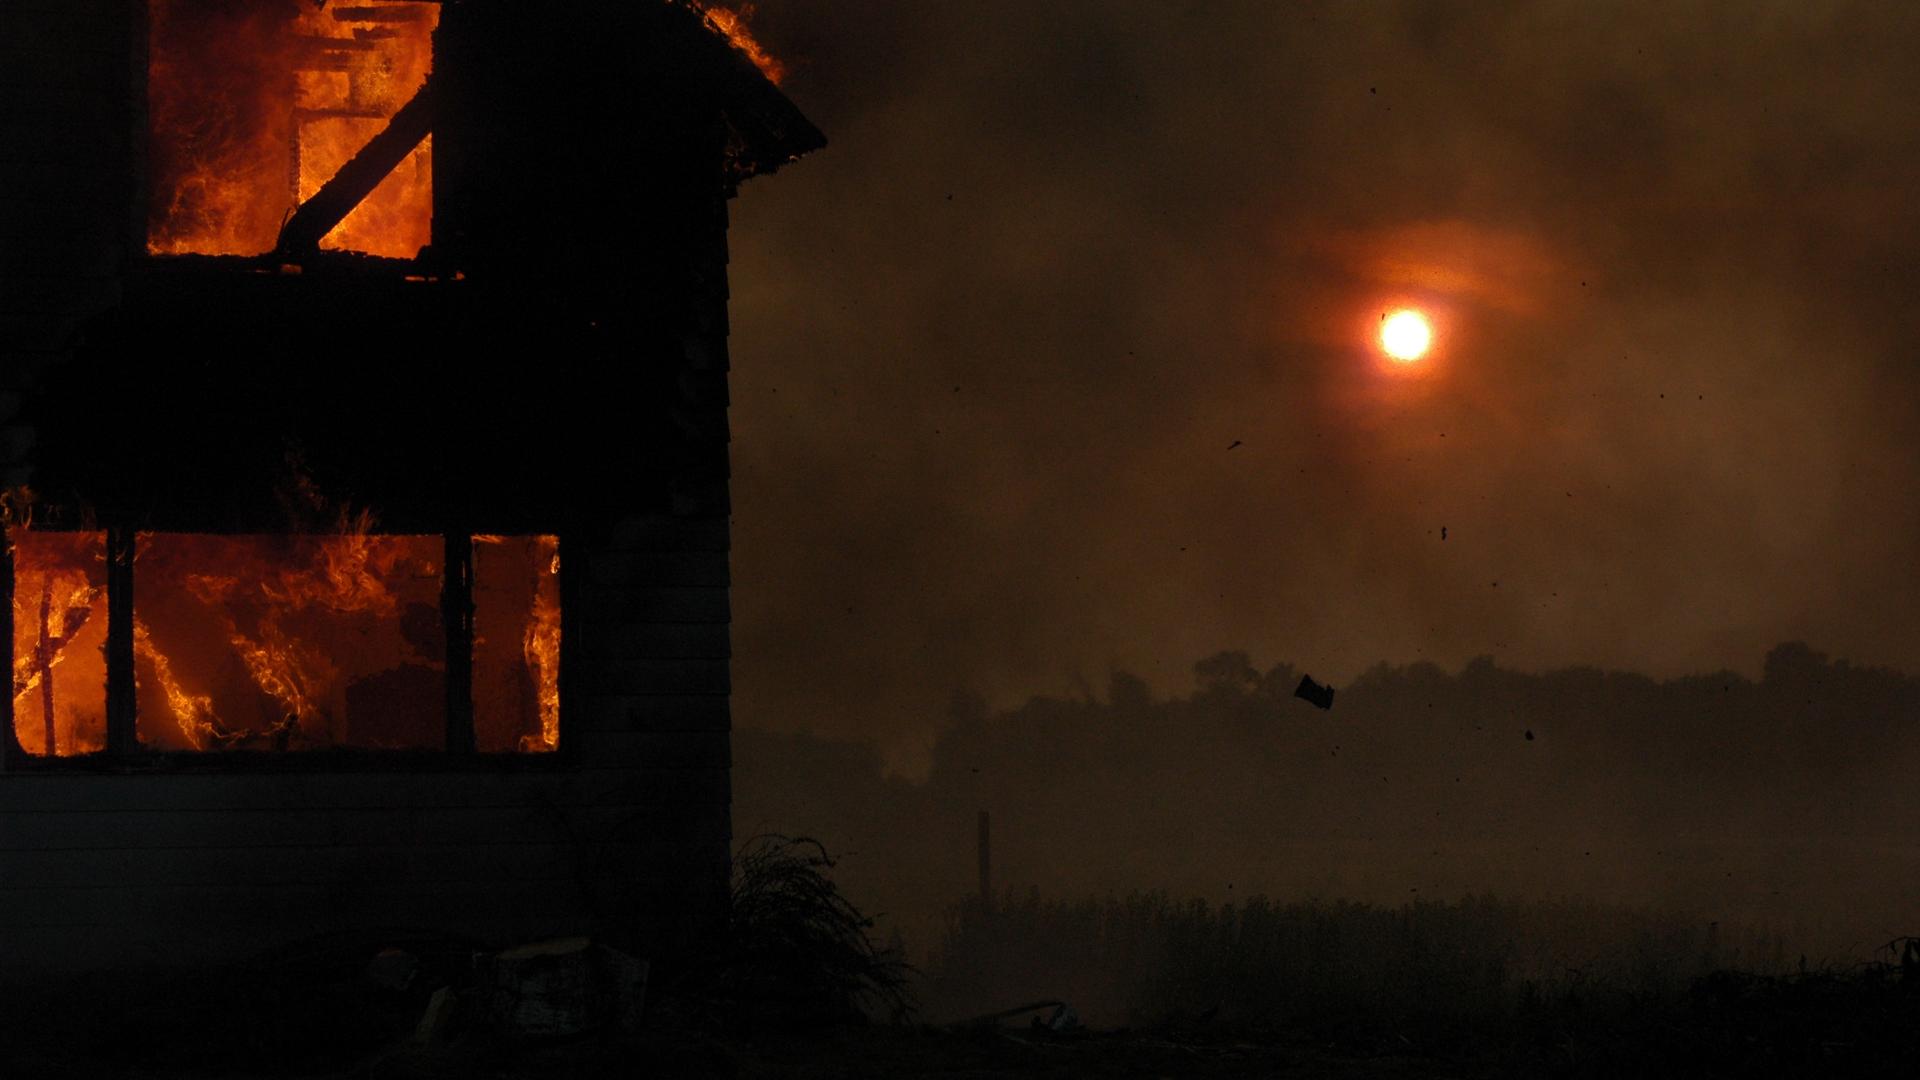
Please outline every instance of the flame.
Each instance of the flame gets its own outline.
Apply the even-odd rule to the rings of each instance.
[[[223,622],[227,641],[258,689],[279,703],[290,721],[315,721],[327,711],[321,700],[324,690],[339,682],[341,674],[323,650],[290,634],[283,624],[312,610],[391,617],[397,614],[400,603],[387,583],[401,568],[403,553],[398,545],[382,542],[362,530],[316,539],[302,558],[279,564],[247,581],[231,574],[189,573],[183,576],[184,589],[214,611]],[[175,719],[197,748],[205,747],[188,729],[206,734],[220,729],[209,698],[177,695],[166,688],[165,657],[148,645]],[[236,611],[258,608],[252,632],[241,629]],[[364,529],[372,523],[364,514],[356,523]]]
[[[219,725],[210,696],[190,694],[183,690],[172,669],[170,660],[153,645],[149,630],[143,622],[135,620],[135,654],[151,664],[177,725],[191,747],[197,750],[206,749],[210,743],[218,745],[231,741],[234,736]]]
[[[317,701],[317,690],[334,682],[339,674],[322,651],[286,635],[276,620],[268,619],[259,624],[257,640],[236,630],[230,630],[229,641],[258,687],[281,704],[286,711],[286,718],[296,722],[316,718],[322,713]]]
[[[559,670],[561,643],[558,537],[550,535],[474,535],[474,718],[476,745],[485,752],[545,752],[557,749],[559,737]]]
[[[104,590],[85,581],[78,571],[49,572],[37,599],[29,588],[24,597],[16,594],[15,605],[16,627],[24,620],[30,633],[38,637],[40,623],[38,611],[43,601],[50,615],[45,630],[53,651],[45,659],[44,669],[50,670],[65,662],[68,654],[65,646],[87,623],[97,602],[104,598]],[[34,652],[30,651],[23,655],[17,654],[14,660],[14,692],[17,699],[40,686],[44,666]]]
[[[285,217],[333,176],[422,85],[430,68],[438,5],[410,0],[327,0],[317,5],[207,5],[199,0],[151,0],[148,77],[151,179],[148,250],[156,254],[258,254],[272,249]],[[412,258],[430,239],[432,163],[427,139],[322,241],[322,247]]]
[[[15,732],[22,747],[30,753],[61,756],[98,751],[105,747],[105,665],[101,647],[105,641],[104,533],[41,533],[15,528],[7,535],[15,550],[12,660]]]
[[[136,616],[133,622],[137,737],[155,749],[437,747],[444,728],[445,642],[439,602],[442,586],[441,537],[357,533],[224,536],[143,533],[135,538]],[[69,755],[104,749],[106,606],[103,533],[36,533],[15,527],[14,686],[16,733],[27,752]],[[476,625],[496,628],[493,643],[475,638],[475,714],[489,752],[550,751],[558,747],[561,619],[558,540],[554,536],[476,537]]]
[[[770,53],[750,32],[748,25],[754,14],[754,5],[742,4],[736,9],[695,0],[694,9],[700,13],[707,26],[727,39],[732,46],[747,56],[770,82],[778,85],[785,76],[785,65]]]
[[[136,651],[147,663],[181,738],[193,750],[262,742],[280,750],[290,745],[415,745],[423,728],[439,731],[439,715],[346,715],[353,686],[393,678],[444,678],[444,663],[420,637],[421,627],[438,628],[437,610],[409,625],[410,609],[425,608],[439,593],[438,538],[353,534],[238,537],[142,534],[136,560],[139,604],[147,617],[136,622]],[[141,737],[176,742],[141,722]],[[425,695],[433,711],[441,708],[438,690]]]
[[[523,635],[522,650],[528,668],[535,676],[541,730],[536,743],[533,736],[523,737],[520,748],[524,751],[552,750],[557,748],[559,735],[559,662],[561,638],[560,607],[558,591],[559,556],[556,536],[539,537],[539,552],[545,571],[538,581],[529,621]]]
[[[322,607],[335,612],[366,612],[389,616],[397,611],[397,600],[386,583],[397,568],[402,553],[390,543],[382,543],[361,531],[324,539],[311,565],[287,568],[277,575],[258,582],[261,595],[277,608],[295,611],[310,607]],[[231,579],[206,579],[230,584]]]

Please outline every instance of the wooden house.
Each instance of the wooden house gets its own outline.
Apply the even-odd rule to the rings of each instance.
[[[6,0],[0,21],[0,462],[14,683],[0,729],[0,976],[220,962],[313,936],[405,927],[503,944],[561,934],[613,934],[656,956],[684,945],[723,910],[730,851],[726,209],[735,187],[825,143],[708,11],[673,0]]]

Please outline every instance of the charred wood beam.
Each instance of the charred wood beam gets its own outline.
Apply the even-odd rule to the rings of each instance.
[[[51,613],[51,583],[43,586],[39,607],[38,636],[33,659],[33,667],[40,680],[40,695],[43,723],[43,753],[50,758],[57,755],[57,732],[52,667],[57,650],[50,625]]]
[[[56,607],[50,580],[42,589],[37,625],[37,638],[24,670],[16,664],[12,689],[15,700],[37,689],[43,722],[43,751],[46,756],[58,756],[57,717],[53,670],[61,654],[85,626],[98,594],[94,591],[86,591]]]
[[[317,251],[319,242],[365,199],[392,170],[430,133],[435,115],[433,81],[431,75],[418,91],[392,118],[389,123],[312,196],[295,210],[280,231],[276,252],[283,256],[299,256]]]
[[[113,526],[107,530],[107,596],[108,618],[106,650],[107,671],[107,750],[110,755],[123,756],[137,750],[133,578],[135,550],[135,532],[127,526]]]

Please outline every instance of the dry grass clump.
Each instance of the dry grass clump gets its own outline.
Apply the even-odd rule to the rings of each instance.
[[[842,896],[830,874],[836,862],[819,842],[810,838],[769,835],[748,840],[735,857],[727,931],[716,967],[716,988],[727,1009],[744,1022],[775,1025],[859,1022],[868,1019],[901,1020],[911,1013],[914,1004],[907,990],[910,970],[898,950],[877,944],[871,935],[875,922]]]

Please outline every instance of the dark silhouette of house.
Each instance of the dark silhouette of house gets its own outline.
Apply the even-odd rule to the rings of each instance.
[[[696,6],[665,0],[435,3],[194,0],[7,0],[0,21],[0,472],[11,522],[6,571],[15,684],[0,720],[0,961],[8,980],[54,971],[225,960],[316,934],[405,926],[506,944],[557,934],[614,934],[657,958],[685,944],[722,911],[730,866],[726,203],[738,185],[824,145],[824,138]],[[247,250],[160,234],[210,206],[207,185],[250,180],[263,153],[221,150],[238,128],[288,161],[284,214],[268,199],[264,239]],[[321,239],[401,174],[431,167],[416,250],[370,251]],[[431,76],[396,90],[391,47],[410,33],[431,41]],[[65,542],[72,596],[27,572]],[[360,132],[346,161],[326,161],[320,137]],[[489,603],[536,619],[488,623]],[[302,581],[327,597],[292,597]]]

